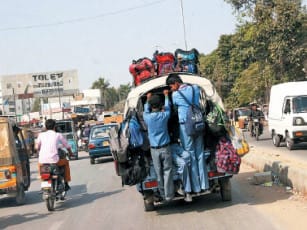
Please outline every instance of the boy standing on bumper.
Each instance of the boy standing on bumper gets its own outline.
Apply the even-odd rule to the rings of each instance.
[[[164,110],[163,108],[163,104],[160,96],[149,93],[147,95],[147,100],[144,109],[143,117],[146,124],[148,128],[148,132],[149,140],[151,148],[151,154],[153,161],[154,167],[157,175],[160,194],[165,201],[169,201],[173,199],[174,195],[174,190],[172,166],[172,158],[170,146],[170,138],[168,132],[167,124],[170,117],[170,109],[168,95],[168,90],[164,90],[163,93],[165,97]]]

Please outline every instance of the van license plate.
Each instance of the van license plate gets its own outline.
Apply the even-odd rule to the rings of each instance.
[[[109,146],[109,142],[107,141],[103,141],[103,146]]]
[[[51,188],[51,183],[50,183],[47,181],[42,181],[41,184],[41,188]]]

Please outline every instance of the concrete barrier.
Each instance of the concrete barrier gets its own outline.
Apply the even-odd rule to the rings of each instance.
[[[282,184],[292,187],[294,191],[301,193],[303,195],[307,195],[307,164],[301,164],[293,160],[278,158],[271,154],[266,153],[263,149],[259,148],[253,147],[248,154],[242,157],[242,162],[252,167],[260,172],[272,171],[272,175],[276,176]]]

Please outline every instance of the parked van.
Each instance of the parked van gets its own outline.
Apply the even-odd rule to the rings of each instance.
[[[291,150],[296,146],[294,145],[303,142],[307,142],[307,81],[302,81],[298,82],[293,82],[283,83],[272,86],[271,90],[269,108],[268,120],[269,130],[272,136],[273,143],[276,147],[280,146],[281,142],[285,141],[288,149]]]

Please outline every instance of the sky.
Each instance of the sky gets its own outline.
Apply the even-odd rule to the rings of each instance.
[[[92,83],[100,77],[107,79],[111,86],[117,87],[121,84],[132,83],[132,78],[128,69],[132,60],[144,57],[152,58],[152,54],[157,50],[164,52],[173,52],[178,48],[185,49],[185,40],[188,49],[195,48],[201,53],[208,54],[217,48],[219,37],[223,34],[231,34],[235,32],[237,22],[231,6],[222,0],[182,0],[185,26],[184,27],[180,0],[56,0],[0,0],[0,75],[32,73],[78,69],[79,87],[82,91],[91,87]],[[184,37],[184,28],[187,33]]]

